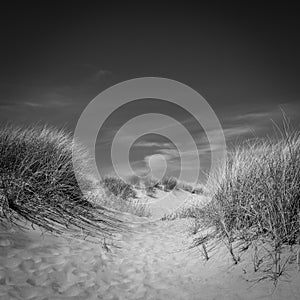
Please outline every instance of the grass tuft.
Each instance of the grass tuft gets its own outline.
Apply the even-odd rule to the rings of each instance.
[[[123,181],[123,180],[117,177],[111,176],[107,176],[102,180],[102,184],[109,192],[115,196],[119,197],[124,200],[127,200],[131,198],[136,198],[137,195],[135,190],[134,190],[132,185]]]
[[[176,178],[174,177],[163,177],[161,181],[161,185],[163,186],[165,191],[169,191],[175,189],[177,187],[177,183],[178,183]]]
[[[87,151],[79,145],[73,142],[71,135],[62,130],[58,130],[48,126],[33,125],[29,127],[17,127],[6,125],[0,129],[0,223],[6,226],[13,225],[22,226],[21,224],[28,221],[58,235],[69,234],[80,238],[109,236],[123,227],[122,222],[111,212],[103,207],[92,204],[84,195],[77,182],[75,175],[75,170],[83,187],[87,190],[91,187],[91,183],[87,178],[87,172],[89,164],[89,157]],[[76,171],[73,167],[72,150],[79,163]]]
[[[94,192],[89,199],[94,203],[101,206],[121,212],[129,213],[136,216],[141,217],[150,217],[150,212],[146,203],[142,203],[140,199],[132,198],[128,198],[125,200],[122,198],[111,193],[108,196],[106,191],[102,187],[98,187]]]
[[[298,244],[298,253],[300,249],[300,132],[291,128],[285,121],[283,128],[275,138],[258,139],[239,146],[229,153],[225,169],[219,172],[212,185],[210,192],[212,200],[209,204],[197,211],[196,222],[202,224],[202,228],[213,228],[213,234],[210,233],[210,238],[216,238],[225,243],[235,263],[239,262],[239,256],[234,250],[234,243],[238,242],[246,245],[261,240],[273,249],[274,256],[278,257],[283,246],[294,246]],[[202,236],[196,244],[201,244],[205,240]],[[278,278],[283,272],[277,272]],[[272,273],[272,278],[276,278],[276,276]]]

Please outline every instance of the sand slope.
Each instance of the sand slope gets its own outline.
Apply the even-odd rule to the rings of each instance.
[[[219,249],[208,262],[204,262],[199,248],[187,250],[191,240],[188,236],[187,228],[190,220],[158,221],[142,224],[138,221],[146,221],[126,214],[126,218],[137,223],[131,225],[131,230],[120,235],[115,245],[122,248],[115,248],[107,253],[100,244],[94,244],[74,240],[70,241],[48,235],[42,238],[37,230],[24,233],[16,232],[1,232],[0,239],[0,299],[131,299],[246,299],[300,299],[300,275],[295,271],[291,271],[293,276],[289,282],[280,282],[274,292],[272,283],[262,282],[250,289],[251,284],[245,280],[250,276],[251,265],[246,260],[234,267],[225,249]]]
[[[197,203],[199,205],[200,202],[202,204],[208,201],[207,197],[201,195],[197,195],[181,190],[177,190],[166,192],[160,190],[156,190],[152,197],[142,194],[138,191],[139,200],[143,202],[143,203],[147,203],[149,209],[151,213],[151,219],[156,220],[160,219],[164,216],[181,209],[184,207]]]

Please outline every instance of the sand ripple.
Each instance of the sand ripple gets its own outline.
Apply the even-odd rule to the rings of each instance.
[[[60,238],[47,235],[42,238],[37,232],[31,231],[26,233],[16,232],[2,232],[0,240],[0,299],[81,299],[154,299],[255,299],[260,297],[265,289],[246,290],[249,286],[239,275],[243,272],[239,269],[231,270],[230,258],[223,254],[217,258],[218,263],[209,262],[204,264],[197,249],[187,250],[188,245],[187,234],[187,220],[176,220],[174,221],[159,221],[155,223],[132,226],[132,232],[127,232],[121,235],[115,245],[121,248],[115,248],[108,252],[104,250],[100,244],[93,244],[85,242]],[[279,294],[278,298],[271,298],[265,297],[265,299],[281,299]],[[288,299],[293,299],[294,294],[290,294]]]

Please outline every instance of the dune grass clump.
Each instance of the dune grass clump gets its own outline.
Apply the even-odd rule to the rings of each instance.
[[[111,176],[107,176],[102,180],[102,184],[109,192],[118,197],[124,200],[127,200],[131,198],[136,198],[136,192],[131,184],[125,182],[121,179],[117,177]]]
[[[140,177],[136,175],[131,175],[133,176],[129,176],[127,179],[130,184],[136,188],[140,188],[141,184],[141,179]]]
[[[188,192],[192,193],[194,189],[192,185],[186,182],[179,180],[177,180],[177,185],[175,186],[179,189],[181,189],[187,192]]]
[[[300,242],[300,132],[290,129],[285,122],[284,130],[276,139],[268,138],[241,145],[229,153],[225,169],[219,173],[212,185],[211,194],[211,202],[203,208],[198,210],[197,222],[203,226],[213,228],[209,235],[200,237],[195,244],[202,244],[210,238],[216,238],[225,242],[235,262],[239,262],[239,256],[234,251],[234,241],[248,245],[261,239],[272,248],[273,254],[278,254],[285,245],[293,246]],[[275,277],[281,273],[276,271]]]
[[[188,205],[190,206],[180,208],[168,214],[165,214],[162,218],[162,220],[171,220],[189,218],[194,218],[198,217],[199,205]]]
[[[91,184],[86,176],[90,158],[84,148],[74,143],[71,135],[62,130],[58,130],[51,127],[35,125],[27,127],[17,127],[6,125],[0,129],[0,220],[3,226],[14,225],[21,226],[25,221],[39,226],[56,234],[69,234],[80,237],[88,237],[109,236],[124,225],[110,212],[102,207],[90,203],[77,183],[78,178],[81,182],[83,188],[89,189]],[[78,160],[77,170],[73,170],[72,151],[74,151],[74,158]],[[76,180],[75,171],[79,174]]]
[[[151,176],[146,176],[142,179],[144,187],[146,194],[150,197],[155,197],[156,191],[159,187],[159,180],[158,180]]]
[[[195,186],[191,192],[194,194],[195,194],[199,195],[204,194],[205,190],[204,188],[200,186],[196,186],[196,188]]]
[[[199,184],[195,185],[196,184],[191,184],[182,180],[177,179],[177,178],[172,176],[170,177],[164,176],[157,184],[158,187],[159,185],[163,187],[165,191],[170,191],[174,189],[180,189],[187,192],[195,194],[203,194],[203,189]]]
[[[115,177],[111,176],[107,176],[102,180],[101,185],[98,189],[98,193],[96,193],[95,201],[104,207],[111,208],[118,211],[123,212],[130,213],[137,216],[142,217],[150,217],[150,212],[146,204],[137,199],[137,194],[132,185],[123,181],[122,179]],[[106,189],[110,194],[104,193]],[[101,195],[99,197],[99,190]]]
[[[107,195],[106,191],[102,188],[100,186],[95,193],[90,198],[91,201],[96,204],[111,209],[121,212],[129,213],[140,217],[150,217],[150,212],[148,207],[146,203],[141,202],[139,199],[133,198],[129,198],[125,200],[120,197],[113,194]]]
[[[161,181],[161,185],[163,186],[165,191],[169,191],[175,189],[177,187],[177,183],[178,183],[176,178],[174,177],[163,177]]]

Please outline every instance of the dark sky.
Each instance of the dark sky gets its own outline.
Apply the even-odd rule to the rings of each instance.
[[[196,90],[208,101],[218,116],[224,128],[227,141],[248,135],[247,129],[254,130],[257,135],[268,133],[272,125],[270,120],[280,120],[280,106],[298,126],[300,105],[299,64],[300,43],[299,36],[299,16],[296,7],[286,2],[253,5],[221,3],[211,1],[207,4],[194,5],[188,4],[163,6],[159,3],[149,2],[133,6],[122,4],[107,5],[99,2],[99,6],[78,5],[73,2],[66,4],[47,2],[36,4],[26,2],[1,8],[0,27],[1,34],[0,105],[0,121],[18,123],[45,122],[59,126],[65,125],[72,129],[85,106],[103,90],[115,84],[129,79],[146,76],[165,77],[184,83]],[[121,123],[117,113],[107,123],[111,131]],[[108,153],[104,146],[98,149],[97,155],[106,159]],[[137,164],[143,161],[142,153],[149,152],[147,148],[136,154]],[[147,145],[153,153],[163,153],[162,148],[157,147]],[[121,114],[130,116],[129,109],[124,108]],[[190,122],[190,129],[196,127]],[[143,108],[147,112],[146,101]],[[187,115],[179,113],[182,118]],[[109,169],[109,163],[104,167]]]

